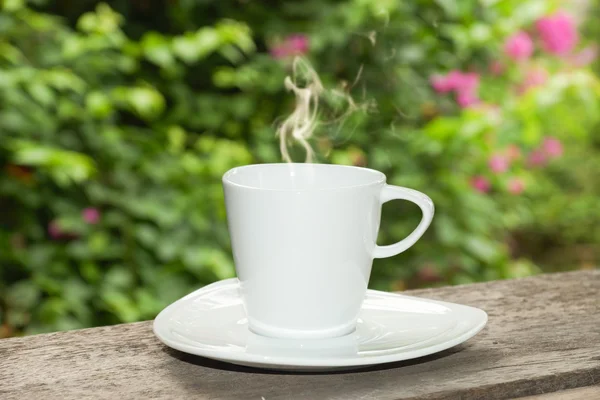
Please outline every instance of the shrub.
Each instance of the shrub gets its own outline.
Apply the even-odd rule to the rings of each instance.
[[[412,187],[431,195],[438,210],[432,228],[414,248],[398,257],[375,262],[371,286],[388,290],[427,284],[459,283],[528,275],[540,270],[530,248],[511,244],[525,236],[527,244],[550,237],[570,246],[588,241],[586,226],[596,228],[600,213],[590,213],[597,190],[588,183],[598,169],[597,150],[590,149],[591,129],[598,114],[598,81],[584,66],[574,65],[567,56],[552,54],[540,47],[534,21],[555,11],[551,2],[537,0],[492,2],[411,2],[356,0],[350,2],[248,3],[176,1],[145,10],[143,1],[115,1],[112,7],[90,0],[65,8],[64,3],[6,1],[0,19],[0,87],[0,163],[5,173],[0,179],[0,265],[0,313],[5,335],[67,329],[152,318],[163,306],[199,286],[234,275],[227,232],[220,176],[231,167],[248,163],[281,161],[273,122],[290,111],[292,97],[282,87],[294,55],[302,54],[312,62],[326,86],[349,92],[360,102],[376,101],[378,111],[357,113],[342,124],[322,124],[313,141],[320,161],[367,166],[386,172],[390,183]],[[410,204],[392,203],[385,206],[380,242],[395,242],[417,225],[419,211]],[[534,167],[525,160],[532,154],[542,156],[544,166]],[[536,39],[527,43],[520,31]]]

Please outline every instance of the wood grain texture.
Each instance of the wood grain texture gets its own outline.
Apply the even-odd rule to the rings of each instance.
[[[141,399],[333,399],[500,399],[517,398],[600,384],[600,271],[544,275],[525,279],[408,292],[408,294],[467,304],[486,310],[490,316],[488,325],[479,335],[462,345],[433,356],[346,373],[278,373],[233,366],[174,351],[161,344],[153,335],[150,322],[123,325],[19,338],[0,340],[0,399]]]
[[[600,399],[600,386],[592,386],[588,387],[574,389],[570,389],[562,391],[540,395],[529,396],[520,398],[514,400],[595,400]]]

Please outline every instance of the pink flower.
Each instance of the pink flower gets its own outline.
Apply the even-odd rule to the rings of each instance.
[[[309,46],[308,38],[304,35],[300,34],[290,35],[286,40],[290,50],[296,54],[305,54],[308,52]]]
[[[505,42],[504,47],[504,51],[507,56],[516,61],[522,61],[528,59],[532,54],[534,49],[533,42],[528,34],[521,31],[508,38]]]
[[[523,82],[518,89],[519,93],[523,93],[530,89],[544,84],[547,80],[549,75],[547,70],[542,67],[535,67],[528,70],[525,77]]]
[[[488,164],[489,164],[490,169],[496,174],[504,172],[509,168],[509,162],[508,158],[503,155],[499,154],[496,154],[491,157]]]
[[[477,191],[481,193],[486,193],[490,191],[491,185],[489,181],[485,177],[481,176],[476,176],[471,179],[470,183],[473,188]]]
[[[473,94],[466,92],[461,92],[457,94],[456,100],[460,107],[465,108],[466,108],[479,104],[479,100],[477,96]]]
[[[456,83],[456,88],[457,92],[462,93],[466,92],[472,94],[473,94],[478,90],[480,79],[479,75],[476,73],[465,73],[458,77]]]
[[[523,180],[519,178],[513,178],[508,181],[507,188],[510,193],[514,195],[517,195],[522,193],[525,189],[525,184]]]
[[[89,207],[91,208],[85,208],[82,212],[82,217],[84,221],[90,224],[96,224],[99,222],[100,218],[100,213],[98,209]]]
[[[277,59],[281,59],[297,55],[302,55],[307,53],[309,49],[309,42],[307,36],[300,34],[295,34],[289,36],[281,43],[271,48],[270,51],[271,56]]]
[[[528,165],[532,167],[542,166],[546,164],[547,160],[546,155],[543,151],[539,150],[534,150],[529,154],[528,161]]]
[[[546,155],[552,158],[560,157],[563,153],[563,147],[561,141],[555,138],[548,137],[543,140],[542,148]]]
[[[454,88],[452,84],[448,78],[444,76],[440,75],[435,75],[437,76],[433,76],[430,80],[432,86],[436,92],[441,93],[446,93],[452,91]]]
[[[452,91],[456,92],[456,100],[459,105],[464,108],[479,104],[479,99],[477,95],[479,84],[479,75],[476,73],[465,73],[455,70],[450,72],[447,76],[437,75],[431,78],[432,87],[439,93],[444,93]]]
[[[497,76],[501,75],[504,71],[505,67],[504,66],[501,62],[497,61],[494,61],[490,64],[489,69],[492,74],[492,75]]]
[[[48,226],[48,232],[50,236],[54,239],[60,239],[64,234],[57,221],[51,221]]]
[[[272,48],[271,47],[270,53],[273,58],[278,59],[286,58],[288,55],[288,50],[282,46],[277,46]]]
[[[553,15],[542,18],[536,22],[536,27],[540,35],[544,49],[552,54],[561,55],[565,55],[571,52],[577,44],[579,39],[575,24],[572,18],[564,12],[560,11]]]
[[[479,75],[476,73],[468,73],[460,74],[455,77],[456,84],[455,82],[457,95],[456,100],[460,107],[465,108],[478,104],[479,104],[479,99],[477,95],[479,84]]]
[[[464,73],[457,70],[453,70],[445,76],[443,75],[436,75],[431,78],[431,83],[436,91],[444,92],[453,91],[461,92],[468,91],[475,91],[478,89],[479,81],[479,75],[476,73]]]
[[[446,76],[442,75],[436,75],[431,78],[431,82],[432,86],[436,91],[440,93],[444,93],[452,91],[457,90],[462,86],[463,80],[463,73],[459,71],[455,70],[447,74]]]
[[[450,86],[452,90],[459,90],[462,84],[464,75],[461,71],[457,70],[452,70],[447,76],[448,83]]]
[[[589,46],[585,48],[579,52],[569,57],[569,61],[573,66],[578,67],[583,67],[588,65],[595,61],[598,55],[598,47],[594,45],[595,46]]]

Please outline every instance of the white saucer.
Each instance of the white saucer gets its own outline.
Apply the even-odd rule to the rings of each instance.
[[[154,331],[157,337],[169,347],[192,354],[241,365],[270,369],[293,370],[321,370],[340,369],[407,360],[436,353],[462,343],[477,334],[487,323],[487,314],[479,309],[462,305],[370,290],[367,293],[355,332],[341,338],[297,340],[267,338],[248,331],[246,316],[239,293],[239,281],[235,278],[221,281],[202,288],[180,299],[163,310],[154,320]]]

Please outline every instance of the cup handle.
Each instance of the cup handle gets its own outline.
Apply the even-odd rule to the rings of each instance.
[[[381,204],[385,203],[389,201],[399,199],[411,201],[419,206],[422,212],[422,218],[419,224],[409,236],[402,240],[392,245],[380,246],[376,245],[373,255],[374,258],[384,258],[394,256],[403,252],[412,246],[422,236],[429,226],[432,221],[434,213],[434,205],[432,201],[427,195],[412,189],[397,186],[385,185],[380,195]]]

